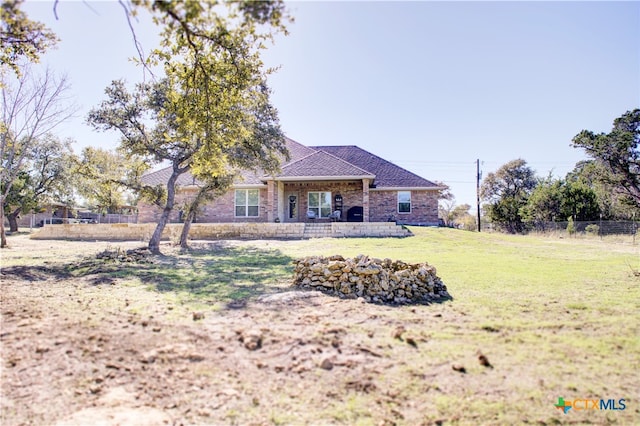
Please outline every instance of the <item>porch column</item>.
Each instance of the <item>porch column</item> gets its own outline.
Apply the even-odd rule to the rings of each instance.
[[[274,198],[276,197],[276,193],[275,182],[272,180],[268,180],[267,183],[267,221],[272,222],[275,220],[274,211],[277,208],[274,202]]]
[[[362,191],[363,197],[363,222],[369,222],[370,217],[369,212],[369,184],[370,180],[366,178],[362,180],[363,186],[363,193]]]
[[[278,181],[276,186],[277,192],[277,216],[282,223],[285,217],[285,210],[284,187],[284,182]]]

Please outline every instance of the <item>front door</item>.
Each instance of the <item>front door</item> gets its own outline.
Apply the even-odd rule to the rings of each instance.
[[[286,203],[285,216],[285,222],[297,222],[298,220],[299,205],[297,192],[291,192],[286,194],[285,203]]]

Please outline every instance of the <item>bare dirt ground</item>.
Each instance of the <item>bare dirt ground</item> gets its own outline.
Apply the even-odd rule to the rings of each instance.
[[[218,311],[193,312],[139,286],[121,285],[118,279],[97,273],[76,279],[57,267],[55,251],[47,244],[22,238],[9,255],[20,249],[44,260],[44,266],[16,266],[3,269],[1,311],[2,424],[79,424],[250,424],[351,423],[365,419],[374,424],[417,423],[427,422],[417,402],[403,397],[402,377],[392,378],[384,373],[403,364],[403,354],[420,351],[428,340],[424,324],[444,315],[442,308],[426,312],[424,306],[404,307],[372,306],[357,300],[341,300],[314,292],[284,291]],[[423,378],[440,370],[459,376],[447,363],[427,372],[409,368],[402,373],[420,377],[422,391],[427,392],[430,386]],[[78,255],[94,253],[105,243],[57,242],[51,246],[70,245]],[[369,401],[364,408],[359,400],[364,396]],[[141,244],[121,243],[127,249]]]
[[[513,337],[502,331],[480,326],[454,302],[429,305],[387,306],[334,298],[320,293],[295,291],[287,282],[274,283],[273,290],[215,308],[181,301],[151,287],[153,283],[135,282],[99,265],[78,277],[71,272],[86,259],[96,259],[96,253],[116,245],[125,249],[139,247],[141,243],[55,242],[30,240],[25,236],[13,236],[13,248],[1,251],[0,298],[0,377],[1,381],[0,420],[1,425],[173,425],[228,424],[255,425],[288,424],[361,424],[384,425],[557,423],[560,416],[551,404],[564,388],[545,377],[545,366],[532,364],[516,354]],[[467,342],[470,333],[486,344],[483,348]],[[535,356],[536,341],[531,343],[531,352],[522,352]],[[171,246],[162,249],[171,258]],[[529,395],[522,389],[537,389]],[[242,246],[249,242],[228,242]]]

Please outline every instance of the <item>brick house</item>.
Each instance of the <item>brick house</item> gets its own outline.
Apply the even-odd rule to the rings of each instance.
[[[203,223],[267,222],[320,222],[341,221],[382,222],[393,221],[404,224],[438,225],[438,185],[356,146],[306,146],[287,138],[286,142],[291,156],[289,161],[281,165],[281,172],[276,176],[268,176],[253,172],[244,172],[227,193],[202,207],[196,216],[196,222]],[[178,189],[176,193],[176,207],[170,218],[170,222],[179,222],[182,214],[179,206],[197,191],[197,182],[188,172],[178,179]],[[156,222],[161,212],[158,207],[141,201],[138,205],[138,223]],[[143,178],[143,183],[153,185],[166,184],[171,170],[167,168],[146,174]]]

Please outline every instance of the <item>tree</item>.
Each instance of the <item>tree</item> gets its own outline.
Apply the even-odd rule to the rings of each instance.
[[[475,226],[475,218],[468,212],[472,207],[468,204],[457,205],[453,196],[451,195],[449,199],[439,205],[439,216],[444,222],[445,226],[450,226],[450,227],[462,225],[465,229],[468,229],[468,224],[472,221]]]
[[[520,213],[523,221],[540,225],[547,222],[568,220],[569,216],[576,221],[585,221],[598,219],[600,212],[595,191],[582,181],[573,179],[561,180],[549,176],[545,179],[540,180],[528,198],[526,205],[521,208]]]
[[[602,182],[610,186],[628,203],[640,209],[640,108],[632,111],[628,111],[614,120],[612,131],[607,134],[603,133],[597,134],[587,130],[583,130],[573,138],[572,143],[574,147],[581,148],[600,165],[607,171],[598,177]]]
[[[232,167],[233,149],[242,141],[249,141],[258,154],[265,153],[261,145],[266,139],[256,136],[261,129],[253,124],[261,118],[261,110],[255,108],[264,96],[265,76],[259,56],[264,41],[272,36],[272,31],[282,29],[281,25],[283,2],[230,2],[220,3],[141,1],[133,4],[147,8],[155,15],[155,22],[163,27],[161,46],[145,61],[147,65],[164,66],[165,78],[159,81],[137,85],[133,93],[129,93],[123,82],[114,82],[107,90],[108,99],[90,113],[88,121],[99,130],[116,129],[123,135],[121,147],[128,155],[137,155],[154,162],[166,160],[171,164],[171,172],[166,186],[150,191],[158,205],[162,205],[162,213],[149,243],[149,250],[158,254],[161,236],[175,203],[176,182],[181,175],[190,171],[197,177],[219,177],[227,174]],[[284,151],[284,138],[274,137],[269,148]],[[267,124],[263,136],[271,136],[277,130]],[[276,154],[269,154],[269,158],[277,158]],[[220,7],[227,8],[223,14]]]
[[[6,247],[6,239],[4,227],[4,213],[6,206],[5,200],[12,188],[14,182],[23,169],[23,164],[34,143],[72,115],[76,108],[71,104],[66,103],[65,95],[68,90],[68,85],[65,77],[56,77],[48,70],[39,76],[32,73],[31,68],[25,67],[20,77],[12,78],[4,74],[0,74],[1,80],[0,84],[2,92],[2,120],[0,124],[0,159],[2,163],[0,170],[0,181],[2,185],[0,216],[0,247]]]
[[[140,190],[140,177],[149,168],[145,163],[133,157],[129,157],[117,151],[111,151],[98,148],[86,147],[82,152],[79,160],[75,166],[75,185],[80,196],[84,198],[87,203],[103,213],[117,213],[124,204],[128,203],[127,198],[135,191]]]
[[[576,221],[586,221],[598,219],[600,212],[598,205],[597,196],[594,190],[581,181],[567,181],[562,188],[562,203],[561,207],[562,213],[565,218],[571,217]]]
[[[481,190],[481,198],[489,203],[484,208],[490,220],[510,233],[522,232],[524,228],[520,210],[526,205],[529,196],[537,183],[534,172],[523,159],[517,159],[509,162],[502,166],[494,173],[489,173],[482,183]]]
[[[72,179],[71,174],[73,153],[71,147],[71,141],[62,141],[50,134],[48,134],[37,140],[29,147],[21,169],[6,196],[4,208],[4,212],[9,222],[11,232],[16,232],[18,228],[17,220],[20,214],[35,209],[45,201],[56,201],[69,204],[73,197],[73,189],[70,183]]]
[[[562,213],[563,191],[564,181],[549,176],[540,180],[528,198],[526,205],[521,208],[520,214],[524,222],[540,224],[541,223],[567,219]]]
[[[222,149],[221,154],[227,160],[222,169],[212,169],[210,165],[206,163],[204,168],[200,163],[196,163],[192,169],[194,176],[204,182],[188,208],[179,244],[183,248],[187,248],[187,239],[191,223],[195,218],[196,212],[202,202],[211,200],[225,193],[232,185],[235,175],[234,170],[259,170],[266,174],[274,174],[279,168],[281,158],[290,158],[284,144],[284,135],[280,127],[276,108],[271,105],[269,97],[270,91],[264,83],[259,86],[257,91],[252,93],[252,102],[245,104],[245,109],[248,113],[243,117],[243,127],[249,131],[232,145]]]
[[[226,192],[233,182],[235,175],[230,174],[226,175],[209,177],[206,182],[200,184],[197,192],[191,201],[186,204],[184,222],[179,241],[180,247],[184,249],[188,248],[188,235],[192,224],[195,219],[199,209],[203,203],[210,201],[222,195]]]
[[[640,216],[640,207],[631,203],[620,191],[616,191],[610,182],[612,181],[609,170],[600,162],[593,160],[579,161],[573,170],[567,174],[566,180],[582,182],[594,191],[596,195],[599,210],[605,220],[623,220],[632,218],[635,215]]]
[[[0,72],[4,72],[6,68],[12,69],[16,76],[21,77],[20,66],[23,60],[37,63],[41,54],[56,44],[58,40],[54,33],[49,30],[45,25],[39,22],[30,20],[20,8],[24,0],[4,0],[0,6],[0,15],[1,19],[0,30]]]

